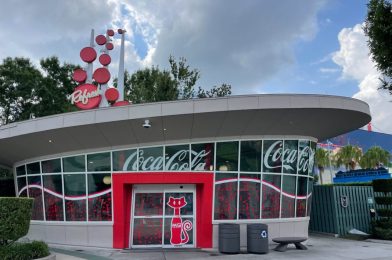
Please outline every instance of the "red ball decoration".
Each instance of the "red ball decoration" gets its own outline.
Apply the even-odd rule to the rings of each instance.
[[[111,50],[115,47],[114,46],[113,44],[109,42],[110,43],[106,43],[106,48],[107,50]]]
[[[105,92],[105,96],[108,102],[113,103],[119,98],[119,91],[115,88],[108,88]]]
[[[90,47],[84,47],[80,52],[80,56],[83,61],[89,63],[91,63],[96,59],[97,55],[97,54],[94,48]]]
[[[108,29],[107,31],[107,35],[110,36],[114,36],[114,31],[112,29]]]
[[[75,69],[73,75],[73,79],[78,82],[81,83],[85,82],[85,81],[87,78],[87,74],[85,70],[81,69]]]
[[[110,75],[111,77],[109,70],[106,68],[99,68],[95,70],[93,74],[93,77],[97,83],[102,84],[106,84],[110,79]]]
[[[99,61],[100,63],[105,66],[109,65],[111,62],[111,57],[107,54],[102,54],[101,56],[100,54]]]
[[[106,37],[103,35],[98,35],[95,40],[98,45],[104,45],[106,42]]]

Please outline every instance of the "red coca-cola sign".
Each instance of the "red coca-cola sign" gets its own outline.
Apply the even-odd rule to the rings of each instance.
[[[72,104],[75,104],[78,108],[83,109],[90,109],[98,107],[101,101],[102,97],[98,88],[98,87],[92,84],[86,83],[87,84],[82,84],[75,88],[74,92],[68,97]]]

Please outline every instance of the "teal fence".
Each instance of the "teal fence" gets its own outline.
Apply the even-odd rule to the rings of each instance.
[[[375,207],[373,195],[373,190],[371,186],[322,186],[316,185],[313,189],[313,195],[309,229],[312,231],[330,233],[334,234],[345,235],[352,229],[356,229],[370,234],[370,224],[371,220],[370,209]]]

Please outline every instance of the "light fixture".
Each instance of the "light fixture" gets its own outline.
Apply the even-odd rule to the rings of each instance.
[[[145,128],[151,128],[151,125],[150,120],[147,119],[143,121],[145,122],[141,125]]]
[[[110,185],[111,183],[111,176],[105,176],[103,179],[103,183],[107,185]]]
[[[219,171],[228,171],[228,166],[226,165],[223,165],[219,166]]]
[[[50,139],[47,141],[50,143],[54,142]]]

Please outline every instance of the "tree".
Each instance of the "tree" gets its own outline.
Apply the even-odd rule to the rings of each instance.
[[[363,156],[360,161],[360,165],[363,169],[374,168],[378,168],[382,166],[388,166],[390,162],[391,158],[391,156],[389,152],[385,150],[378,146],[373,146],[375,147],[372,147],[368,150],[366,152]]]
[[[196,69],[190,69],[189,65],[186,65],[186,59],[183,57],[179,58],[178,64],[173,56],[169,56],[169,61],[171,69],[171,74],[176,84],[179,94],[178,99],[191,99],[194,95],[194,87],[197,81],[200,77],[200,72]]]
[[[218,97],[222,97],[226,96],[231,95],[231,85],[223,83],[220,87],[215,86],[210,90],[205,90],[200,87],[199,88],[197,96],[199,98],[207,98]]]
[[[345,166],[346,171],[349,170],[354,170],[356,166],[356,164],[360,161],[362,154],[361,150],[358,146],[354,146],[348,145],[347,146],[341,147],[339,151],[335,154],[334,158],[334,162],[335,166],[339,167],[343,165]]]
[[[329,155],[329,151],[326,150],[322,148],[318,148],[317,150],[316,148],[315,157],[316,163],[319,170],[320,182],[320,184],[323,184],[323,175],[325,167],[329,164],[330,160]]]
[[[0,64],[0,125],[16,121],[30,118],[33,105],[38,103],[39,101],[36,90],[39,88],[42,78],[40,71],[33,66],[29,59],[23,58],[9,58],[4,59],[2,64]]]
[[[375,62],[378,69],[384,77],[380,78],[382,84],[380,88],[389,90],[390,94],[392,94],[392,50],[391,46],[392,42],[392,5],[389,1],[381,0],[371,0],[368,4],[368,11],[364,29],[365,33],[368,37],[368,43],[373,61]]]

